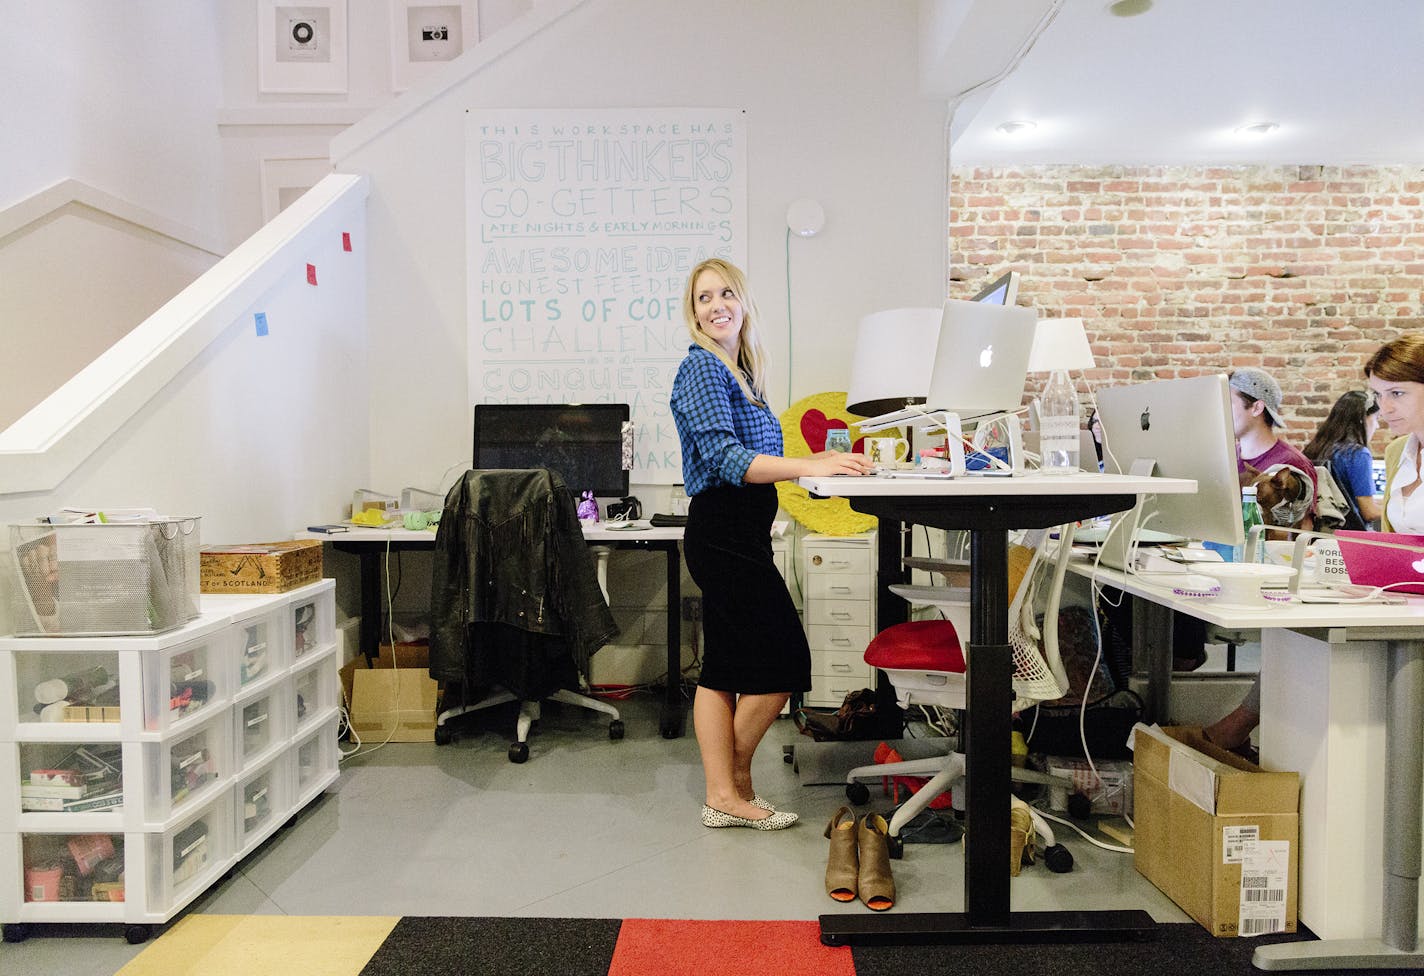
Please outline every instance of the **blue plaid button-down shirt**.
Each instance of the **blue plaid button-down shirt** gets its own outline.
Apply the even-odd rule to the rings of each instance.
[[[681,445],[685,494],[691,497],[715,485],[740,485],[754,457],[759,454],[779,456],[783,453],[782,431],[778,420],[768,407],[754,404],[747,400],[731,371],[713,353],[694,344],[678,369],[671,394],[671,405]]]

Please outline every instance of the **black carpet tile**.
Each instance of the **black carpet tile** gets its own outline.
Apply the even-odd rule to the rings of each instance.
[[[1251,938],[1215,938],[1195,923],[1160,924],[1157,938],[1142,941],[1085,943],[1061,945],[873,946],[853,947],[856,976],[906,976],[917,973],[951,973],[969,976],[1153,976],[1171,974],[1214,976],[1257,976],[1264,972],[1251,965],[1255,946],[1311,937],[1307,935],[1282,935]],[[1417,973],[1413,970],[1380,971],[1331,970],[1337,974]]]
[[[610,919],[407,917],[401,919],[362,971],[360,976],[535,976],[540,973],[561,976],[607,976],[622,920]]]

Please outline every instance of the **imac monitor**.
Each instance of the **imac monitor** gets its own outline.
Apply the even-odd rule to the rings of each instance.
[[[1104,388],[1097,393],[1097,409],[1103,432],[1105,472],[1113,473],[1150,473],[1158,476],[1196,480],[1197,494],[1143,496],[1137,527],[1186,539],[1208,540],[1232,546],[1244,543],[1237,458],[1227,376],[1221,374]]]
[[[1016,302],[1020,276],[1018,272],[1010,271],[1000,276],[980,291],[973,297],[972,301],[990,304],[1013,306]]]
[[[472,466],[477,469],[512,469],[547,468],[559,473],[575,496],[590,490],[598,497],[623,497],[628,493],[629,475],[622,462],[623,424],[630,419],[630,408],[627,404],[476,404],[474,409]]]
[[[1037,314],[1034,309],[950,299],[945,302],[926,405],[931,411],[955,411],[963,418],[1016,410],[1022,402],[1029,358],[1033,343]]]

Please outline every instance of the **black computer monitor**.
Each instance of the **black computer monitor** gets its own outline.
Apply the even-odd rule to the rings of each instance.
[[[547,468],[559,473],[575,496],[591,490],[598,497],[618,498],[628,494],[629,474],[623,467],[623,425],[631,417],[628,403],[602,404],[477,404],[474,408],[472,461],[475,469],[508,469]]]

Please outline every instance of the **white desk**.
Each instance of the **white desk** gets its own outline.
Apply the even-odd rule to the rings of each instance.
[[[1141,494],[1194,493],[1195,481],[1102,474],[1031,475],[1008,478],[973,476],[952,480],[834,477],[800,479],[799,483],[814,495],[847,497],[853,509],[885,519],[970,531],[972,612],[967,674],[966,756],[967,830],[972,839],[965,852],[965,912],[961,914],[822,915],[820,921],[822,942],[835,945],[848,944],[1054,940],[1137,935],[1155,926],[1145,912],[1049,912],[1011,913],[1008,871],[1012,649],[1008,643],[1007,534],[1010,529],[1043,528],[1130,508]],[[879,537],[881,587],[905,575],[900,563],[900,534],[883,525]],[[877,612],[878,627],[888,626],[891,615]]]
[[[1268,969],[1424,967],[1424,953],[1418,952],[1419,890],[1424,804],[1424,597],[1409,597],[1404,604],[1314,605],[1294,603],[1256,611],[1213,607],[1211,600],[1175,596],[1168,582],[1098,568],[1097,578],[1138,598],[1138,607],[1152,615],[1152,638],[1149,697],[1159,721],[1170,718],[1171,632],[1169,611],[1182,612],[1228,628],[1262,629],[1261,761],[1266,768],[1299,771],[1302,780],[1299,919],[1325,941],[1257,948],[1255,965]],[[1089,576],[1092,566],[1074,561],[1073,570]]]
[[[615,523],[602,522],[583,526],[584,539],[589,544],[614,548],[630,548],[660,551],[665,555],[667,598],[666,623],[668,674],[659,730],[664,738],[680,738],[684,727],[684,713],[680,683],[677,679],[681,668],[680,607],[681,564],[678,547],[684,535],[682,527],[650,527],[646,522],[638,523],[643,528],[631,530],[612,528]],[[380,566],[384,552],[434,548],[436,533],[430,530],[409,530],[402,528],[352,528],[348,531],[335,533],[296,532],[293,538],[318,540],[331,543],[335,549],[355,553],[360,561],[360,651],[370,659],[375,657],[380,638],[380,612],[382,588]]]

